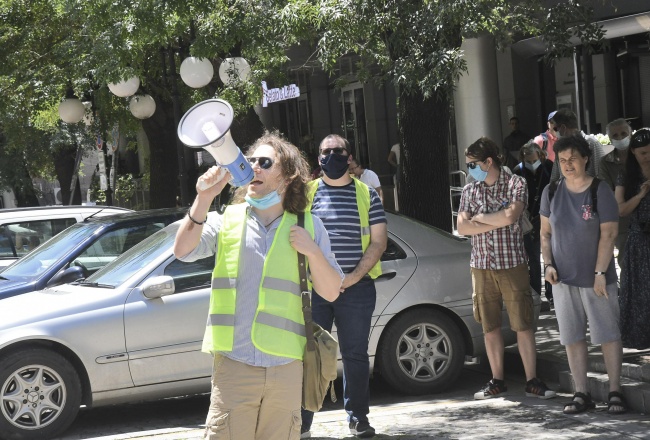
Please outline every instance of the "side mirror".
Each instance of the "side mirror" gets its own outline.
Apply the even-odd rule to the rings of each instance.
[[[82,267],[76,266],[72,266],[58,273],[47,282],[46,287],[51,287],[56,286],[61,284],[70,283],[76,281],[76,280],[85,278],[84,271]]]
[[[151,278],[145,281],[140,288],[144,296],[149,299],[153,299],[168,295],[175,293],[175,284],[172,277],[163,275]]]

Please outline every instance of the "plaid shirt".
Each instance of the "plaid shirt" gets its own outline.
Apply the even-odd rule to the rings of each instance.
[[[514,224],[471,236],[472,249],[470,266],[474,268],[491,270],[508,269],[527,262],[527,257],[523,243],[523,234],[519,220]],[[527,205],[528,189],[524,178],[512,174],[509,170],[502,168],[500,174],[495,184],[490,187],[483,182],[475,181],[466,185],[463,190],[458,211],[469,213],[470,218],[480,213],[492,213],[503,209],[512,203],[520,201]]]

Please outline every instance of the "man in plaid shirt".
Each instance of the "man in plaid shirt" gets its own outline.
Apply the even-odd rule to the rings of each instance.
[[[470,263],[473,286],[474,317],[483,327],[486,349],[493,377],[483,388],[474,395],[474,399],[485,399],[507,395],[507,387],[504,380],[504,343],[501,331],[502,323],[502,308],[505,303],[512,330],[516,332],[518,345],[527,378],[526,396],[537,397],[544,399],[555,397],[555,393],[536,377],[536,345],[534,333],[534,311],[521,223],[521,217],[528,201],[528,191],[525,179],[503,168],[498,153],[498,146],[490,139],[482,137],[465,150],[467,170],[475,180],[464,187],[460,202],[457,228],[460,234],[471,236],[472,250]]]

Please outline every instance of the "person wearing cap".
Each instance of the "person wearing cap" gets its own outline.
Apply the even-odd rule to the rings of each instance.
[[[598,169],[598,178],[606,182],[614,192],[616,185],[617,179],[620,174],[625,172],[625,166],[631,137],[632,129],[628,122],[623,118],[619,118],[612,121],[607,124],[606,131],[612,145],[604,145],[605,155],[601,160]],[[625,244],[627,240],[629,225],[629,217],[621,217],[619,220],[619,232],[616,241],[616,247],[618,251],[617,261],[622,267]],[[607,150],[608,146],[611,151]]]
[[[555,161],[555,154],[553,150],[553,146],[557,138],[552,120],[553,116],[555,115],[556,111],[552,111],[547,118],[547,130],[534,138],[533,141],[540,147],[542,151],[546,156],[547,160]]]

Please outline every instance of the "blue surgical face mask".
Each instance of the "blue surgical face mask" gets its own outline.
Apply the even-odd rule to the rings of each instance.
[[[527,162],[525,162],[525,167],[531,171],[535,172],[537,168],[541,165],[541,161],[539,160],[538,160],[531,164]]]
[[[245,201],[250,205],[258,209],[263,210],[274,206],[281,203],[281,198],[276,189],[268,194],[260,198],[252,198],[247,195],[245,197]]]
[[[473,168],[473,169],[468,167],[468,171],[471,176],[477,181],[484,181],[488,175],[488,171],[483,171],[478,165]]]
[[[611,144],[618,150],[624,150],[628,148],[630,143],[630,136],[627,137],[619,140],[613,139],[611,140]]]

